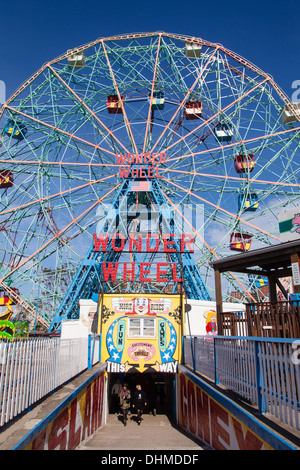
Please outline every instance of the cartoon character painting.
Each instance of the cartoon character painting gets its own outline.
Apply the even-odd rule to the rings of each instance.
[[[209,310],[204,312],[203,315],[206,320],[206,333],[209,335],[216,335],[217,333],[217,315],[215,311],[216,310]]]
[[[292,224],[293,226],[291,230],[290,231],[292,232],[296,232],[300,234],[300,213],[296,214],[295,215],[295,216],[293,220],[292,219]]]

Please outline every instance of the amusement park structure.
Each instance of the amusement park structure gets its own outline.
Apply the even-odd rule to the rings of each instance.
[[[96,298],[99,293],[183,293],[188,299],[215,300],[212,261],[224,258],[233,251],[243,253],[255,248],[265,247],[280,243],[278,214],[285,209],[299,206],[299,107],[290,101],[271,76],[237,54],[220,45],[198,38],[160,32],[122,35],[100,39],[73,49],[46,63],[16,91],[2,107],[0,113],[0,224],[1,288],[49,331],[59,331],[62,320],[78,318],[79,300]],[[238,291],[240,302],[254,300],[258,277],[227,272],[223,297],[230,301],[232,292]]]

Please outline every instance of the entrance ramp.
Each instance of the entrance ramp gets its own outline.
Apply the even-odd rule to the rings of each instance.
[[[135,415],[129,415],[126,426],[125,427],[117,414],[109,414],[107,418],[107,424],[94,433],[94,434],[79,446],[77,450],[128,450],[175,450],[179,452],[183,450],[190,451],[196,451],[204,450],[204,447],[183,433],[171,423],[167,415],[159,414],[155,416],[148,414],[143,415],[141,424],[139,426],[135,419]]]

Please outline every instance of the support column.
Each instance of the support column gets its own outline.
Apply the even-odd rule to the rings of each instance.
[[[216,303],[217,323],[217,330],[219,335],[223,335],[223,330],[222,315],[221,315],[223,311],[222,304],[222,295],[221,278],[221,274],[219,270],[215,270],[214,274],[215,276],[215,285]]]
[[[269,296],[269,300],[272,304],[276,304],[277,303],[277,299],[276,282],[276,276],[272,275],[268,275]]]

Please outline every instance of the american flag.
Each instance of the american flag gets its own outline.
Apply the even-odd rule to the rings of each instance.
[[[148,181],[139,181],[135,182],[131,182],[131,191],[137,191],[135,192],[146,191],[151,191],[152,185],[152,183]]]

